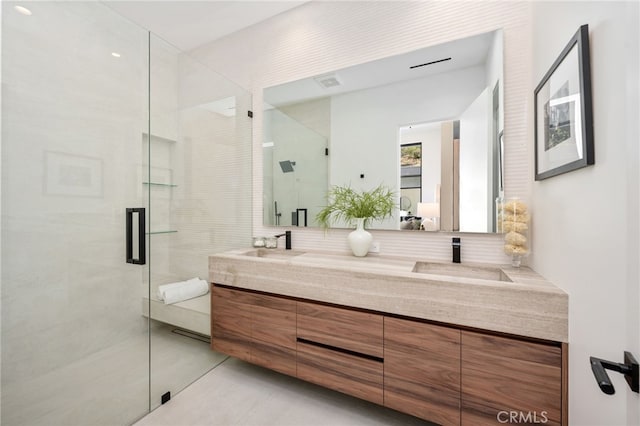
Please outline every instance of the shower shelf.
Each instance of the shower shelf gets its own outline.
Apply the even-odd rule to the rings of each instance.
[[[155,231],[145,233],[148,235],[164,234],[175,233],[179,232],[176,230],[167,230],[165,231]]]
[[[168,187],[176,187],[179,185],[175,184],[158,183],[154,182],[142,182],[144,186],[145,185],[155,186]]]
[[[154,142],[162,142],[166,143],[175,144],[176,140],[163,137],[152,134],[151,137],[151,141]],[[149,134],[143,131],[142,135],[142,139],[145,143],[149,141]]]

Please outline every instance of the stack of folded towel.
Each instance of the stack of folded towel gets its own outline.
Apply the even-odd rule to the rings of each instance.
[[[172,304],[204,295],[209,292],[209,287],[207,282],[196,277],[185,281],[161,285],[158,288],[158,298],[164,301],[165,304]]]

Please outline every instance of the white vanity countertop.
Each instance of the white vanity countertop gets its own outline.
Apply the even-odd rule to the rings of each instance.
[[[346,254],[322,252],[255,249],[243,249],[214,255],[209,258],[210,282],[241,288],[406,316],[548,340],[568,342],[568,295],[560,289],[529,268],[487,264],[449,264],[412,257],[369,256],[361,258]]]

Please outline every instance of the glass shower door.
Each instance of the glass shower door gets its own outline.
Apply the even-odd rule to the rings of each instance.
[[[251,106],[251,96],[247,91],[232,83],[170,44],[152,35],[150,41],[150,132],[142,139],[143,146],[149,146],[150,234],[150,289],[148,297],[143,296],[143,309],[150,313],[151,347],[151,409],[157,407],[168,393],[174,395],[224,360],[227,356],[210,350],[210,295],[206,293],[208,286],[208,255],[249,245],[251,240],[251,119],[247,113]],[[158,295],[159,286],[199,279],[202,284],[192,298],[167,304]]]
[[[143,215],[127,208],[148,208],[150,188],[142,183],[148,172],[148,147],[140,143],[143,133],[148,133],[148,33],[97,2],[21,2],[32,14],[18,13],[13,2],[2,2],[2,359],[2,425],[98,425],[129,424],[149,411],[149,322],[140,312],[140,288],[148,284],[149,264],[142,261],[141,244],[150,238],[138,232]],[[131,232],[127,234],[127,218],[131,219]]]

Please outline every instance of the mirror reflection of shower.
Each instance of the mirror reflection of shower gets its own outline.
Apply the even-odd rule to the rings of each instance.
[[[295,171],[294,170],[293,166],[297,165],[295,161],[285,160],[287,161],[280,161],[279,163],[283,173],[287,173]]]
[[[283,173],[290,173],[295,171],[294,167],[297,163],[294,161],[286,160],[284,161],[279,161],[280,167]],[[280,220],[282,213],[278,211],[278,205],[277,201],[274,201],[274,209],[275,225],[278,226],[280,225]]]
[[[326,202],[325,196],[328,188],[328,132],[314,127],[313,123],[307,122],[305,112],[309,109],[324,108],[328,111],[328,106],[321,102],[318,104],[290,105],[285,108],[286,112],[273,108],[265,109],[264,123],[263,158],[263,218],[265,224],[279,226],[309,226],[308,220],[312,220]]]
[[[280,225],[280,218],[282,214],[282,213],[278,211],[278,205],[277,201],[274,201],[275,223],[276,227]]]

